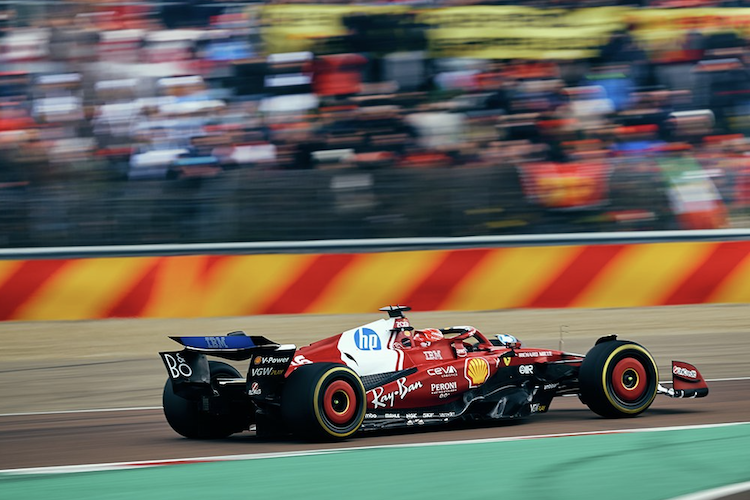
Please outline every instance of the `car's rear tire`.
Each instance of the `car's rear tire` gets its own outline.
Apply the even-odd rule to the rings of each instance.
[[[288,377],[283,391],[281,409],[283,422],[287,429],[296,435],[309,439],[339,440],[349,437],[359,429],[364,419],[366,408],[366,392],[358,375],[351,369],[343,365],[332,363],[318,363],[300,366]]]
[[[221,378],[241,378],[240,373],[232,366],[223,362],[209,361],[212,395],[208,397],[208,409],[204,409],[204,398],[188,399],[175,394],[171,380],[167,380],[163,393],[163,410],[167,421],[174,431],[185,437],[193,439],[219,439],[244,430],[248,427],[252,419],[251,402],[246,404],[230,401],[225,388],[219,388],[217,380]]]
[[[580,391],[580,399],[595,413],[608,418],[631,417],[638,415],[647,409],[652,403],[657,393],[658,385],[658,371],[656,363],[648,351],[637,343],[626,341],[607,341],[594,346],[587,354],[581,365],[579,373]]]

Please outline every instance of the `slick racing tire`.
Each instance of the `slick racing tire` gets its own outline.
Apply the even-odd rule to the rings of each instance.
[[[289,376],[283,390],[281,409],[283,424],[293,433],[306,439],[325,440],[338,440],[347,438],[359,429],[364,419],[366,407],[366,392],[358,375],[351,369],[343,365],[332,363],[318,363],[300,366]]]
[[[221,394],[227,388],[219,387],[218,378],[242,378],[239,372],[232,366],[222,362],[209,361],[212,395],[208,397],[208,409],[204,411],[204,398],[192,399],[187,399],[175,394],[171,380],[167,380],[163,394],[163,410],[167,421],[174,431],[185,437],[193,439],[215,439],[224,438],[234,433],[243,431],[250,425],[252,413],[248,406],[229,400],[229,396]]]
[[[658,371],[657,366],[649,352],[638,344],[627,341],[607,341],[594,346],[587,354],[581,365],[579,376],[581,400],[594,412],[604,417],[612,418],[636,416],[646,410],[652,403],[657,393],[658,383]]]

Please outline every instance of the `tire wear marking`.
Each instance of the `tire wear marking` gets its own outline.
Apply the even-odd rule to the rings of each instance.
[[[650,398],[645,402],[634,409],[629,409],[624,407],[612,398],[607,388],[607,378],[610,364],[614,357],[621,351],[627,349],[633,349],[639,351],[649,359],[655,372],[655,380],[659,381],[658,368],[655,362],[647,350],[640,346],[632,344],[626,344],[615,349],[608,357],[604,365],[602,372],[602,385],[605,395],[612,405],[616,407],[624,413],[632,414],[637,413],[644,407],[648,407],[652,403],[655,398],[657,391],[653,390]]]
[[[325,431],[332,436],[340,438],[347,437],[358,430],[363,420],[366,412],[362,411],[359,420],[352,430],[344,433],[339,433],[331,430],[327,424],[322,420],[319,402],[322,384],[330,374],[340,371],[345,373],[354,374],[363,394],[365,391],[361,381],[357,375],[352,371],[344,367],[334,367],[326,372],[319,380],[313,393],[313,406],[315,415],[318,422]]]

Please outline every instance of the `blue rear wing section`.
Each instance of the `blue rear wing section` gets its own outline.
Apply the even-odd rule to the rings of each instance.
[[[275,350],[281,347],[280,344],[273,342],[262,336],[248,336],[241,332],[234,332],[225,336],[171,336],[170,338],[182,345],[189,351],[211,354],[221,357],[233,359],[244,359],[250,356],[253,352],[263,348],[270,348]]]
[[[183,336],[179,337],[169,337],[186,347],[190,347],[198,349],[245,349],[255,347],[259,345],[252,337],[248,336]]]

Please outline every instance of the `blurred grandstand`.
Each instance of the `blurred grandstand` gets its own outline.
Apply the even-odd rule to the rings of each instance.
[[[498,2],[436,1],[353,3],[195,1],[164,2],[14,1],[0,3],[0,247],[283,240],[750,227],[750,51],[750,10],[740,1],[534,1]]]

